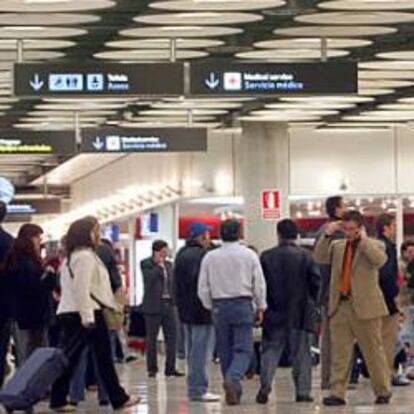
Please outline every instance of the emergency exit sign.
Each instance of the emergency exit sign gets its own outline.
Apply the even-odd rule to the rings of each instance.
[[[266,189],[261,192],[261,198],[262,220],[268,220],[273,221],[281,219],[281,199],[280,192],[275,189]]]

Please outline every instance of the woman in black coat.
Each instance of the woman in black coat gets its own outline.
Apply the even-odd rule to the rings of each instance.
[[[24,224],[20,229],[18,235],[6,257],[4,265],[4,273],[8,280],[12,297],[12,314],[18,326],[23,359],[27,359],[37,347],[47,346],[47,330],[51,317],[51,292],[57,282],[51,268],[47,273],[42,265],[41,254],[41,240],[43,232],[42,228],[34,224]]]

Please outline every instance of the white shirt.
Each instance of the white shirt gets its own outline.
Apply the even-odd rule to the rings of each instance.
[[[60,303],[58,307],[57,314],[71,313],[75,312],[79,313],[83,324],[95,323],[94,311],[101,308],[100,303],[106,307],[116,309],[116,304],[110,283],[110,276],[105,266],[93,250],[89,248],[82,248],[72,253],[70,260],[70,267],[73,274],[72,278],[68,265],[67,260],[63,262],[61,270],[61,281],[62,295]],[[97,299],[98,303],[92,299],[92,296]]]
[[[266,284],[259,259],[255,252],[242,245],[238,242],[226,243],[221,247],[208,253],[204,258],[201,265],[200,275],[198,287],[198,295],[205,308],[212,309],[212,301],[215,299],[228,299],[240,297],[250,297],[253,299],[257,309],[265,310],[267,306],[266,301]]]

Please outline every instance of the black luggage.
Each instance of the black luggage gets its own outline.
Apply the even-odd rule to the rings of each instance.
[[[12,378],[4,387],[0,392],[0,402],[9,414],[15,411],[24,411],[28,413],[33,412],[34,405],[46,397],[48,392],[53,384],[64,372],[68,364],[67,358],[62,350],[53,348],[39,348],[28,358]]]

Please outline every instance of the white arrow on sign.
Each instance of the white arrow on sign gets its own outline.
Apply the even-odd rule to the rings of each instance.
[[[30,81],[30,84],[32,88],[36,91],[39,91],[44,85],[44,83],[40,78],[39,74],[35,74],[34,79]]]
[[[211,72],[209,76],[210,77],[206,79],[205,82],[206,85],[209,89],[214,90],[219,86],[220,82],[215,73]]]
[[[99,136],[98,136],[92,144],[95,149],[98,150],[98,151],[103,149],[104,145],[104,143]]]

